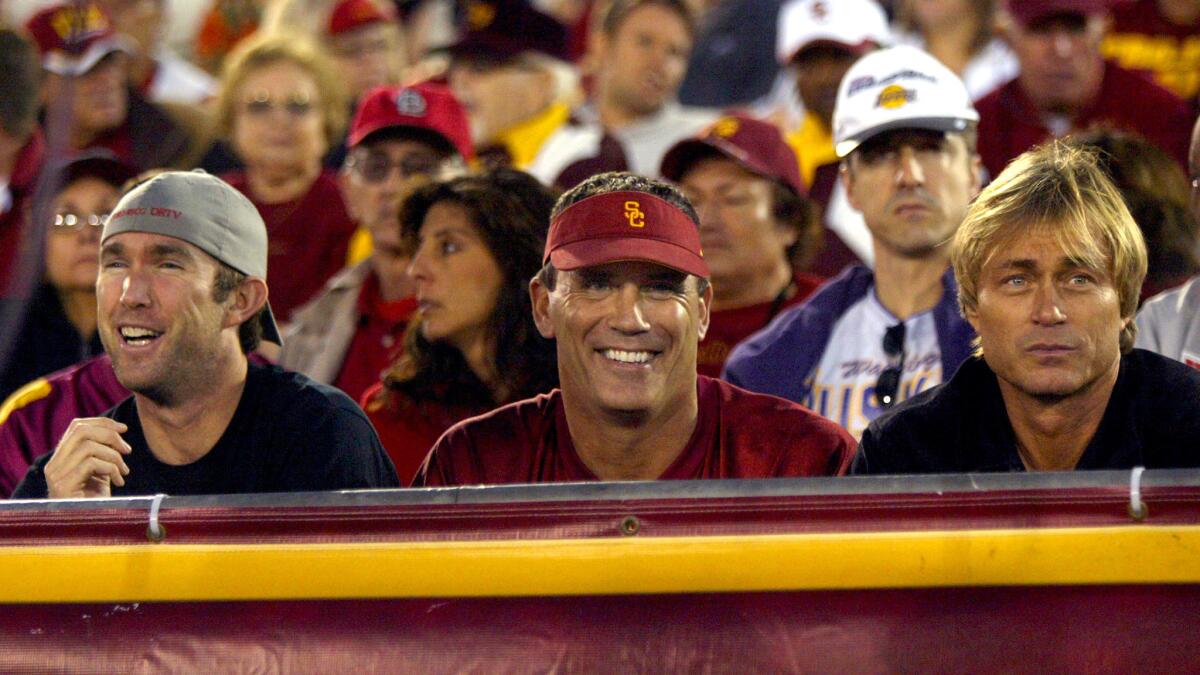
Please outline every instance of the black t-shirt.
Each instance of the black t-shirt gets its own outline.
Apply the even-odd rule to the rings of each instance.
[[[922,393],[876,419],[864,433],[851,471],[857,474],[903,474],[1025,471],[995,374],[982,359],[974,358],[965,361],[950,381]],[[1200,466],[1200,371],[1148,351],[1135,349],[1121,358],[1118,377],[1098,429],[1078,462],[1076,469],[1187,468]]]
[[[276,367],[250,364],[243,395],[227,428],[210,452],[194,462],[178,466],[161,463],[150,451],[141,426],[134,397],[128,398],[103,415],[129,426],[123,437],[133,449],[124,459],[131,470],[123,487],[112,486],[112,496],[167,494],[176,495],[256,493],[400,487],[395,470],[364,412],[341,391]],[[48,491],[43,470],[53,453],[37,459],[13,494],[13,498],[46,498]]]

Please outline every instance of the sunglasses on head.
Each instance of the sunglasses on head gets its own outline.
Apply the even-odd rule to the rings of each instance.
[[[883,350],[889,361],[889,366],[881,372],[875,386],[875,396],[881,408],[890,408],[896,401],[904,363],[904,354],[905,324],[901,322],[888,328],[883,339]]]

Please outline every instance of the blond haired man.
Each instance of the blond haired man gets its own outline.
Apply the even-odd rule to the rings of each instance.
[[[864,434],[854,466],[857,473],[910,473],[1188,467],[1200,466],[1193,439],[1200,437],[1200,373],[1169,359],[1133,347],[1136,330],[1133,318],[1147,263],[1145,244],[1121,197],[1089,152],[1054,142],[1018,156],[975,201],[952,244],[951,259],[958,280],[960,309],[979,335],[975,358],[968,360],[949,382],[918,396],[875,421]]]

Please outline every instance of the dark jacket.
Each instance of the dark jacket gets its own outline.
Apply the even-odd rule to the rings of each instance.
[[[864,433],[851,472],[863,474],[902,474],[1024,471],[1016,440],[995,375],[982,359],[973,358],[964,363],[950,381],[917,395],[875,420]],[[1144,350],[1135,349],[1121,359],[1119,375],[1098,428],[1079,461],[1076,469],[1183,468],[1200,466],[1200,372],[1178,362]]]

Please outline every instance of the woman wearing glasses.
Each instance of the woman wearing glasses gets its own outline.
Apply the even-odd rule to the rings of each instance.
[[[269,238],[268,271],[272,308],[277,318],[286,324],[293,310],[318,292],[326,281],[346,264],[349,241],[355,229],[339,191],[334,172],[322,167],[322,158],[332,142],[339,140],[346,116],[339,83],[328,60],[314,44],[291,34],[277,33],[248,39],[228,58],[218,105],[218,126],[245,168],[222,176],[256,205],[266,224]]]
[[[96,309],[95,284],[97,275],[100,233],[108,214],[118,200],[122,186],[135,172],[105,151],[95,151],[79,157],[58,169],[54,178],[57,190],[41,217],[45,221],[44,276],[32,299],[18,338],[0,376],[0,400],[35,378],[74,364],[103,351],[96,329]]]
[[[533,322],[527,283],[539,271],[554,195],[525,173],[504,169],[484,175],[468,177],[422,187],[406,201],[400,215],[404,233],[415,250],[409,270],[417,289],[418,317],[407,333],[404,355],[385,373],[382,383],[364,394],[363,404],[403,482],[408,485],[435,440],[454,423],[510,402],[546,392],[558,385],[554,343],[540,336]]]

